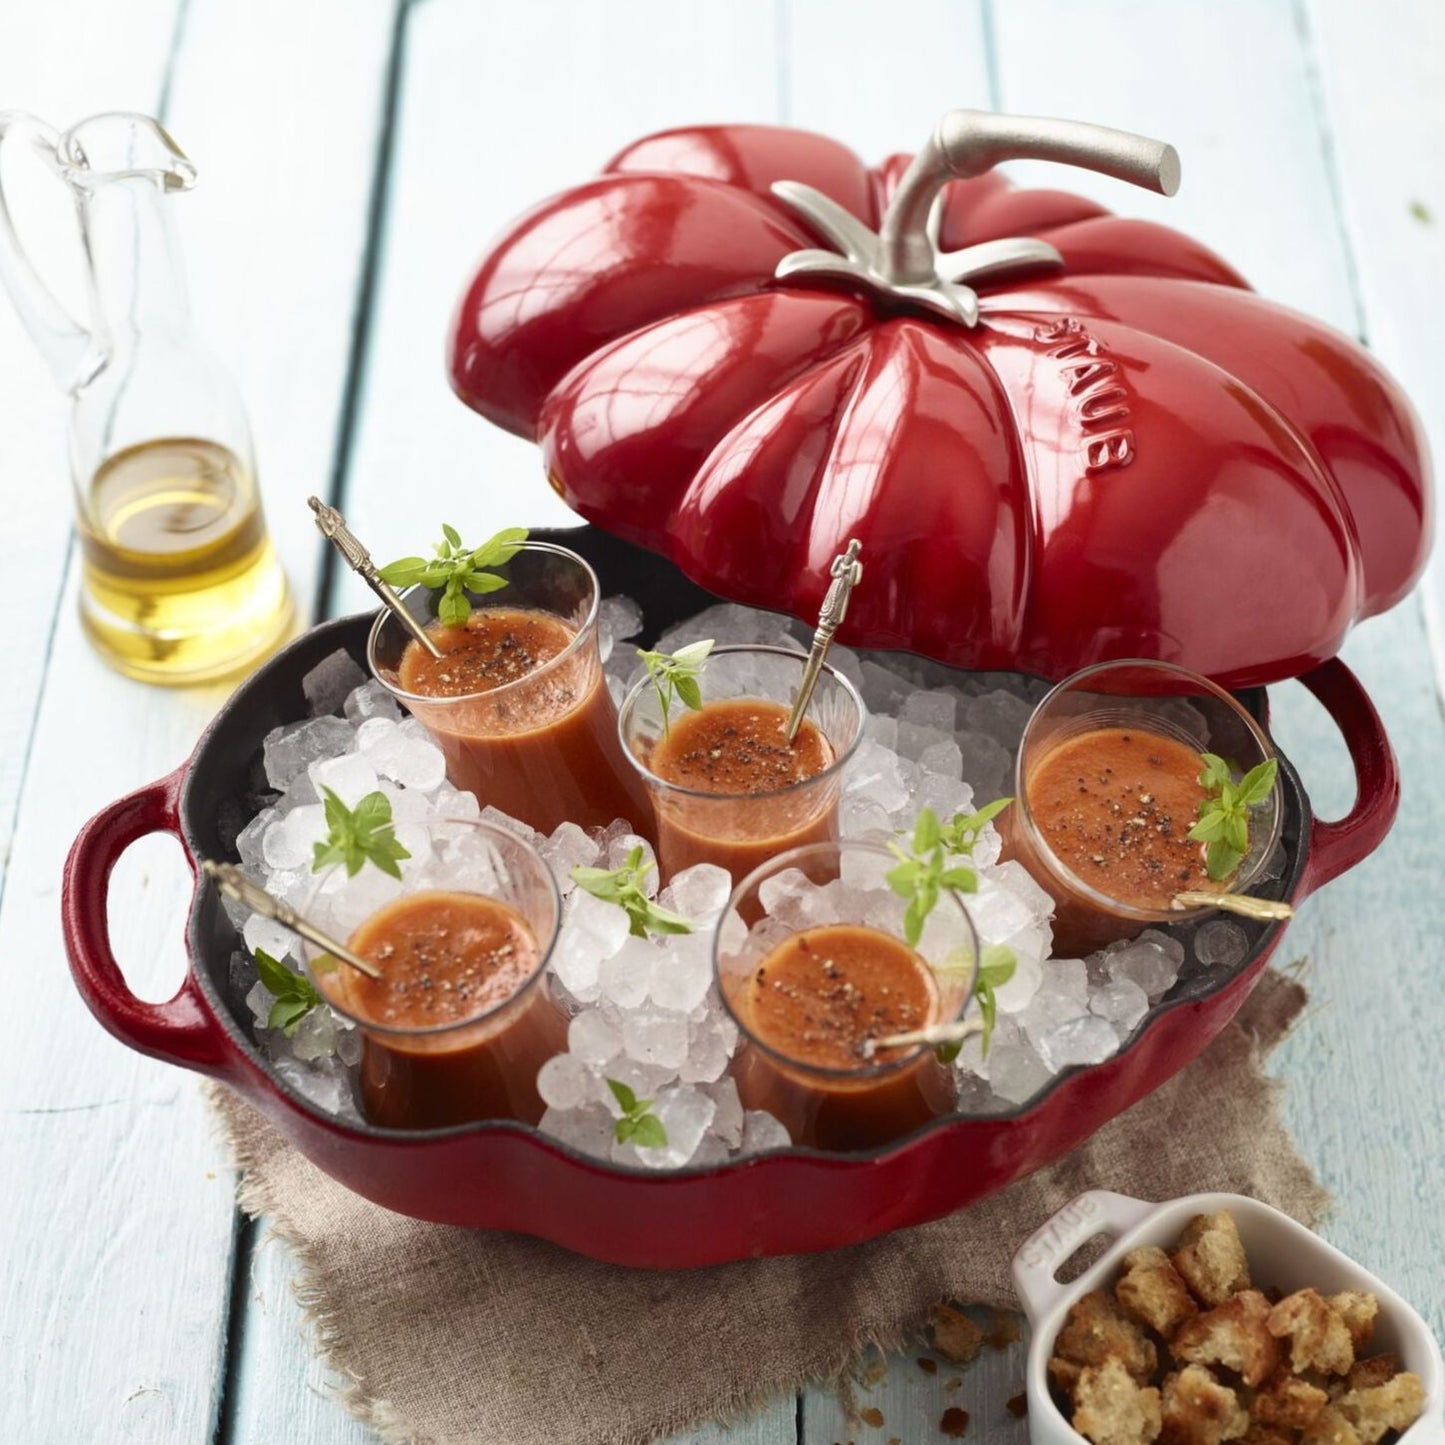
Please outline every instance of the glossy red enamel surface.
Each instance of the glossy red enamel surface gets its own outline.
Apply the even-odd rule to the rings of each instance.
[[[716,127],[650,136],[616,157],[602,177],[552,199],[518,222],[487,255],[460,304],[451,338],[450,369],[458,394],[494,422],[540,442],[551,481],[584,517],[667,556],[714,592],[814,618],[832,556],[857,535],[870,570],[841,635],[853,644],[911,648],[963,667],[1014,668],[1056,678],[1105,657],[1150,656],[1178,662],[1239,687],[1296,675],[1334,654],[1351,624],[1398,601],[1422,568],[1431,528],[1427,453],[1414,414],[1391,378],[1351,339],[1251,292],[1232,268],[1188,237],[1058,190],[1016,190],[995,173],[946,188],[942,243],[950,249],[1009,235],[1041,235],[1065,256],[1063,272],[983,287],[980,325],[968,329],[772,274],[784,255],[819,243],[767,190],[779,178],[816,186],[875,227],[908,158],[896,156],[874,171],[828,138],[769,127]]]
[[[187,935],[192,967],[175,999],[158,1005],[135,999],[117,966],[108,937],[107,896],[111,870],[124,848],[151,831],[175,833],[192,858],[214,851],[217,804],[246,773],[267,729],[303,711],[298,681],[309,667],[340,645],[361,653],[370,618],[351,618],[316,629],[262,669],[223,709],[187,766],[104,809],[80,832],[67,862],[62,892],[62,924],[73,977],[88,1007],[112,1034],[136,1050],[218,1077],[239,1091],[319,1167],[378,1204],[422,1219],[535,1234],[595,1258],[644,1267],[690,1267],[758,1255],[816,1251],[841,1246],[934,1218],[985,1197],[1068,1150],[1194,1059],[1239,1008],[1281,933],[1216,991],[1157,1011],[1123,1053],[1100,1065],[1070,1072],[1033,1105],[1010,1116],[945,1120],[881,1154],[831,1155],[792,1149],[741,1164],[671,1176],[623,1170],[571,1154],[523,1125],[482,1124],[451,1131],[410,1134],[344,1126],[313,1111],[269,1072],[220,997],[234,941],[207,883],[194,898]],[[1359,797],[1347,819],[1313,824],[1301,841],[1296,902],[1370,854],[1389,830],[1399,798],[1396,763],[1374,708],[1346,668],[1334,661],[1303,678],[1338,724],[1356,769]]]

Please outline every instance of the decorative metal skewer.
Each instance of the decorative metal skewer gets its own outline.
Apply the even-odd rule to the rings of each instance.
[[[976,1034],[982,1033],[984,1025],[978,1017],[960,1021],[930,1026],[925,1028],[867,1040],[862,1044],[865,1058],[872,1059],[879,1050],[924,1045],[932,1047],[960,1042]]]
[[[795,738],[820,676],[825,656],[835,634],[845,617],[852,591],[861,580],[864,567],[857,559],[862,544],[855,538],[849,541],[846,552],[835,557],[830,568],[831,581],[820,610],[819,620],[802,680],[786,728],[786,740],[790,745]]]
[[[1179,911],[1194,907],[1215,908],[1257,921],[1279,921],[1294,918],[1294,909],[1286,902],[1260,898],[1244,894],[1217,893],[1201,890],[1191,890],[1175,895],[1170,906]]]
[[[201,866],[205,875],[213,880],[224,895],[249,909],[282,925],[374,980],[383,977],[380,970],[346,946],[337,942],[296,913],[290,906],[274,897],[249,878],[235,865],[203,859]]]
[[[410,613],[397,593],[380,577],[368,551],[348,528],[341,513],[314,496],[307,497],[319,531],[336,549],[347,563],[367,584],[416,641],[435,659],[440,659],[443,654],[421,625]]]

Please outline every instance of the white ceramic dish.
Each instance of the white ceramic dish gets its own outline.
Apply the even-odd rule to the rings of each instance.
[[[1280,1211],[1248,1197],[1221,1193],[1199,1194],[1153,1204],[1105,1191],[1090,1191],[1066,1204],[1019,1248],[1012,1262],[1013,1280],[1033,1332],[1026,1371],[1031,1445],[1079,1445],[1082,1440],[1055,1405],[1049,1391],[1046,1364],[1069,1307],[1083,1294],[1112,1282],[1124,1254],[1143,1244],[1172,1249],[1187,1221],[1197,1214],[1229,1209],[1235,1219],[1257,1283],[1289,1292],[1312,1285],[1326,1294],[1353,1287],[1374,1293],[1380,1306],[1370,1353],[1393,1352],[1425,1385],[1426,1403],[1420,1419],[1400,1437],[1402,1445],[1445,1445],[1445,1374],[1440,1349],[1421,1316],[1394,1291],[1349,1258]],[[1082,1244],[1100,1234],[1113,1238],[1105,1254],[1075,1281],[1058,1283],[1056,1272]]]

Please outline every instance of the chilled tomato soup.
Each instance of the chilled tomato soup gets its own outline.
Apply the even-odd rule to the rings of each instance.
[[[702,861],[722,866],[738,879],[786,849],[804,844],[834,840],[839,832],[836,788],[823,793],[795,786],[826,771],[834,761],[831,747],[815,724],[805,718],[791,744],[785,739],[789,708],[767,700],[743,698],[716,701],[672,719],[669,731],[654,742],[643,760],[651,773],[681,791],[654,792],[661,864],[668,876]]]
[[[1206,795],[1198,780],[1202,764],[1196,747],[1153,730],[1133,726],[1093,729],[1067,738],[1043,754],[1028,771],[1024,783],[1031,822],[1057,859],[1098,894],[1133,908],[1167,913],[1176,894],[1185,891],[1220,891],[1223,885],[1208,878],[1204,846],[1188,837]],[[1119,917],[1065,884],[1035,851],[1020,827],[1008,828],[1009,847],[1056,899],[1055,944],[1069,951],[1106,942],[1129,931]]]
[[[795,1142],[827,1149],[865,1148],[902,1136],[953,1105],[951,1077],[931,1051],[880,1051],[870,1060],[863,1050],[867,1040],[925,1027],[937,1021],[940,994],[932,970],[916,951],[892,934],[859,924],[834,924],[798,931],[765,955],[732,1003],[756,1045],[741,1051],[735,1071],[745,1107],[772,1111],[788,1128]]]
[[[435,660],[415,640],[408,643],[398,668],[398,686],[416,699],[407,703],[443,751],[452,783],[546,834],[569,818],[584,827],[604,826],[617,817],[629,818],[642,832],[651,810],[623,755],[617,736],[616,714],[593,643],[564,656],[577,633],[562,617],[531,609],[490,607],[474,610],[463,627],[428,629],[443,656]]]
[[[409,894],[374,913],[351,936],[348,946],[382,971],[377,981],[343,966],[325,978],[341,1010],[358,1020],[363,1032],[361,1087],[366,1116],[377,1125],[402,1128],[433,1128],[487,1118],[513,1118],[536,1124],[544,1109],[536,1087],[537,1070],[550,1056],[565,1050],[566,1020],[536,976],[542,958],[538,943],[524,919],[505,903],[479,894],[432,891]]]

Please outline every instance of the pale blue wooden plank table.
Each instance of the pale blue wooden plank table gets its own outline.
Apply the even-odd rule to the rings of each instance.
[[[341,499],[368,535],[386,535],[466,494],[476,526],[565,521],[526,444],[490,430],[456,403],[441,380],[441,336],[461,278],[490,234],[538,197],[589,172],[623,142],[649,129],[695,121],[779,121],[831,131],[869,157],[916,146],[940,112],[964,104],[1084,117],[1166,137],[1184,154],[1185,188],[1166,203],[1081,174],[1047,179],[1193,231],[1236,263],[1262,291],[1367,338],[1415,396],[1438,454],[1445,455],[1445,261],[1439,221],[1445,217],[1445,17],[1428,1],[1360,6],[1352,0],[896,0],[887,7],[836,0],[495,4],[456,0],[251,0],[58,0],[0,10],[0,105],[30,108],[61,124],[109,107],[161,112],[203,170],[182,222],[199,322],[238,375],[253,414],[268,515],[308,616],[365,605],[353,585],[328,586],[300,498],[314,489]],[[59,864],[73,831],[97,807],[181,760],[221,694],[151,692],[113,676],[87,652],[75,620],[62,408],[8,310],[0,304],[0,565],[21,608],[0,700],[0,978],[19,1021],[0,1060],[0,1437],[19,1442],[362,1442],[374,1439],[332,1400],[293,1301],[285,1252],[234,1212],[231,1172],[215,1147],[193,1079],[124,1051],[93,1025],[66,979],[55,922]],[[1325,1234],[1402,1289],[1445,1334],[1445,1002],[1436,981],[1445,907],[1436,867],[1445,768],[1433,583],[1352,639],[1345,652],[1374,695],[1401,755],[1405,795],[1397,829],[1377,856],[1309,902],[1281,948],[1280,963],[1303,959],[1315,1006],[1274,1060],[1299,1146],[1338,1199]],[[861,1399],[883,1411],[882,1429],[847,1419],[834,1392],[814,1389],[728,1431],[706,1426],[686,1439],[736,1445],[935,1439],[942,1409],[958,1402],[975,1416],[969,1437],[1013,1445],[1026,1430],[1002,1408],[1021,1380],[1018,1351],[985,1355],[953,1393],[900,1356]],[[140,845],[118,869],[112,921],[128,976],[144,997],[167,997],[184,967],[177,940],[187,883],[173,846]],[[1315,708],[1290,685],[1275,691],[1276,731],[1327,816],[1351,800],[1343,750]],[[43,212],[29,219],[59,256],[67,217]],[[558,1441],[587,1441],[586,1422],[557,1421]]]

